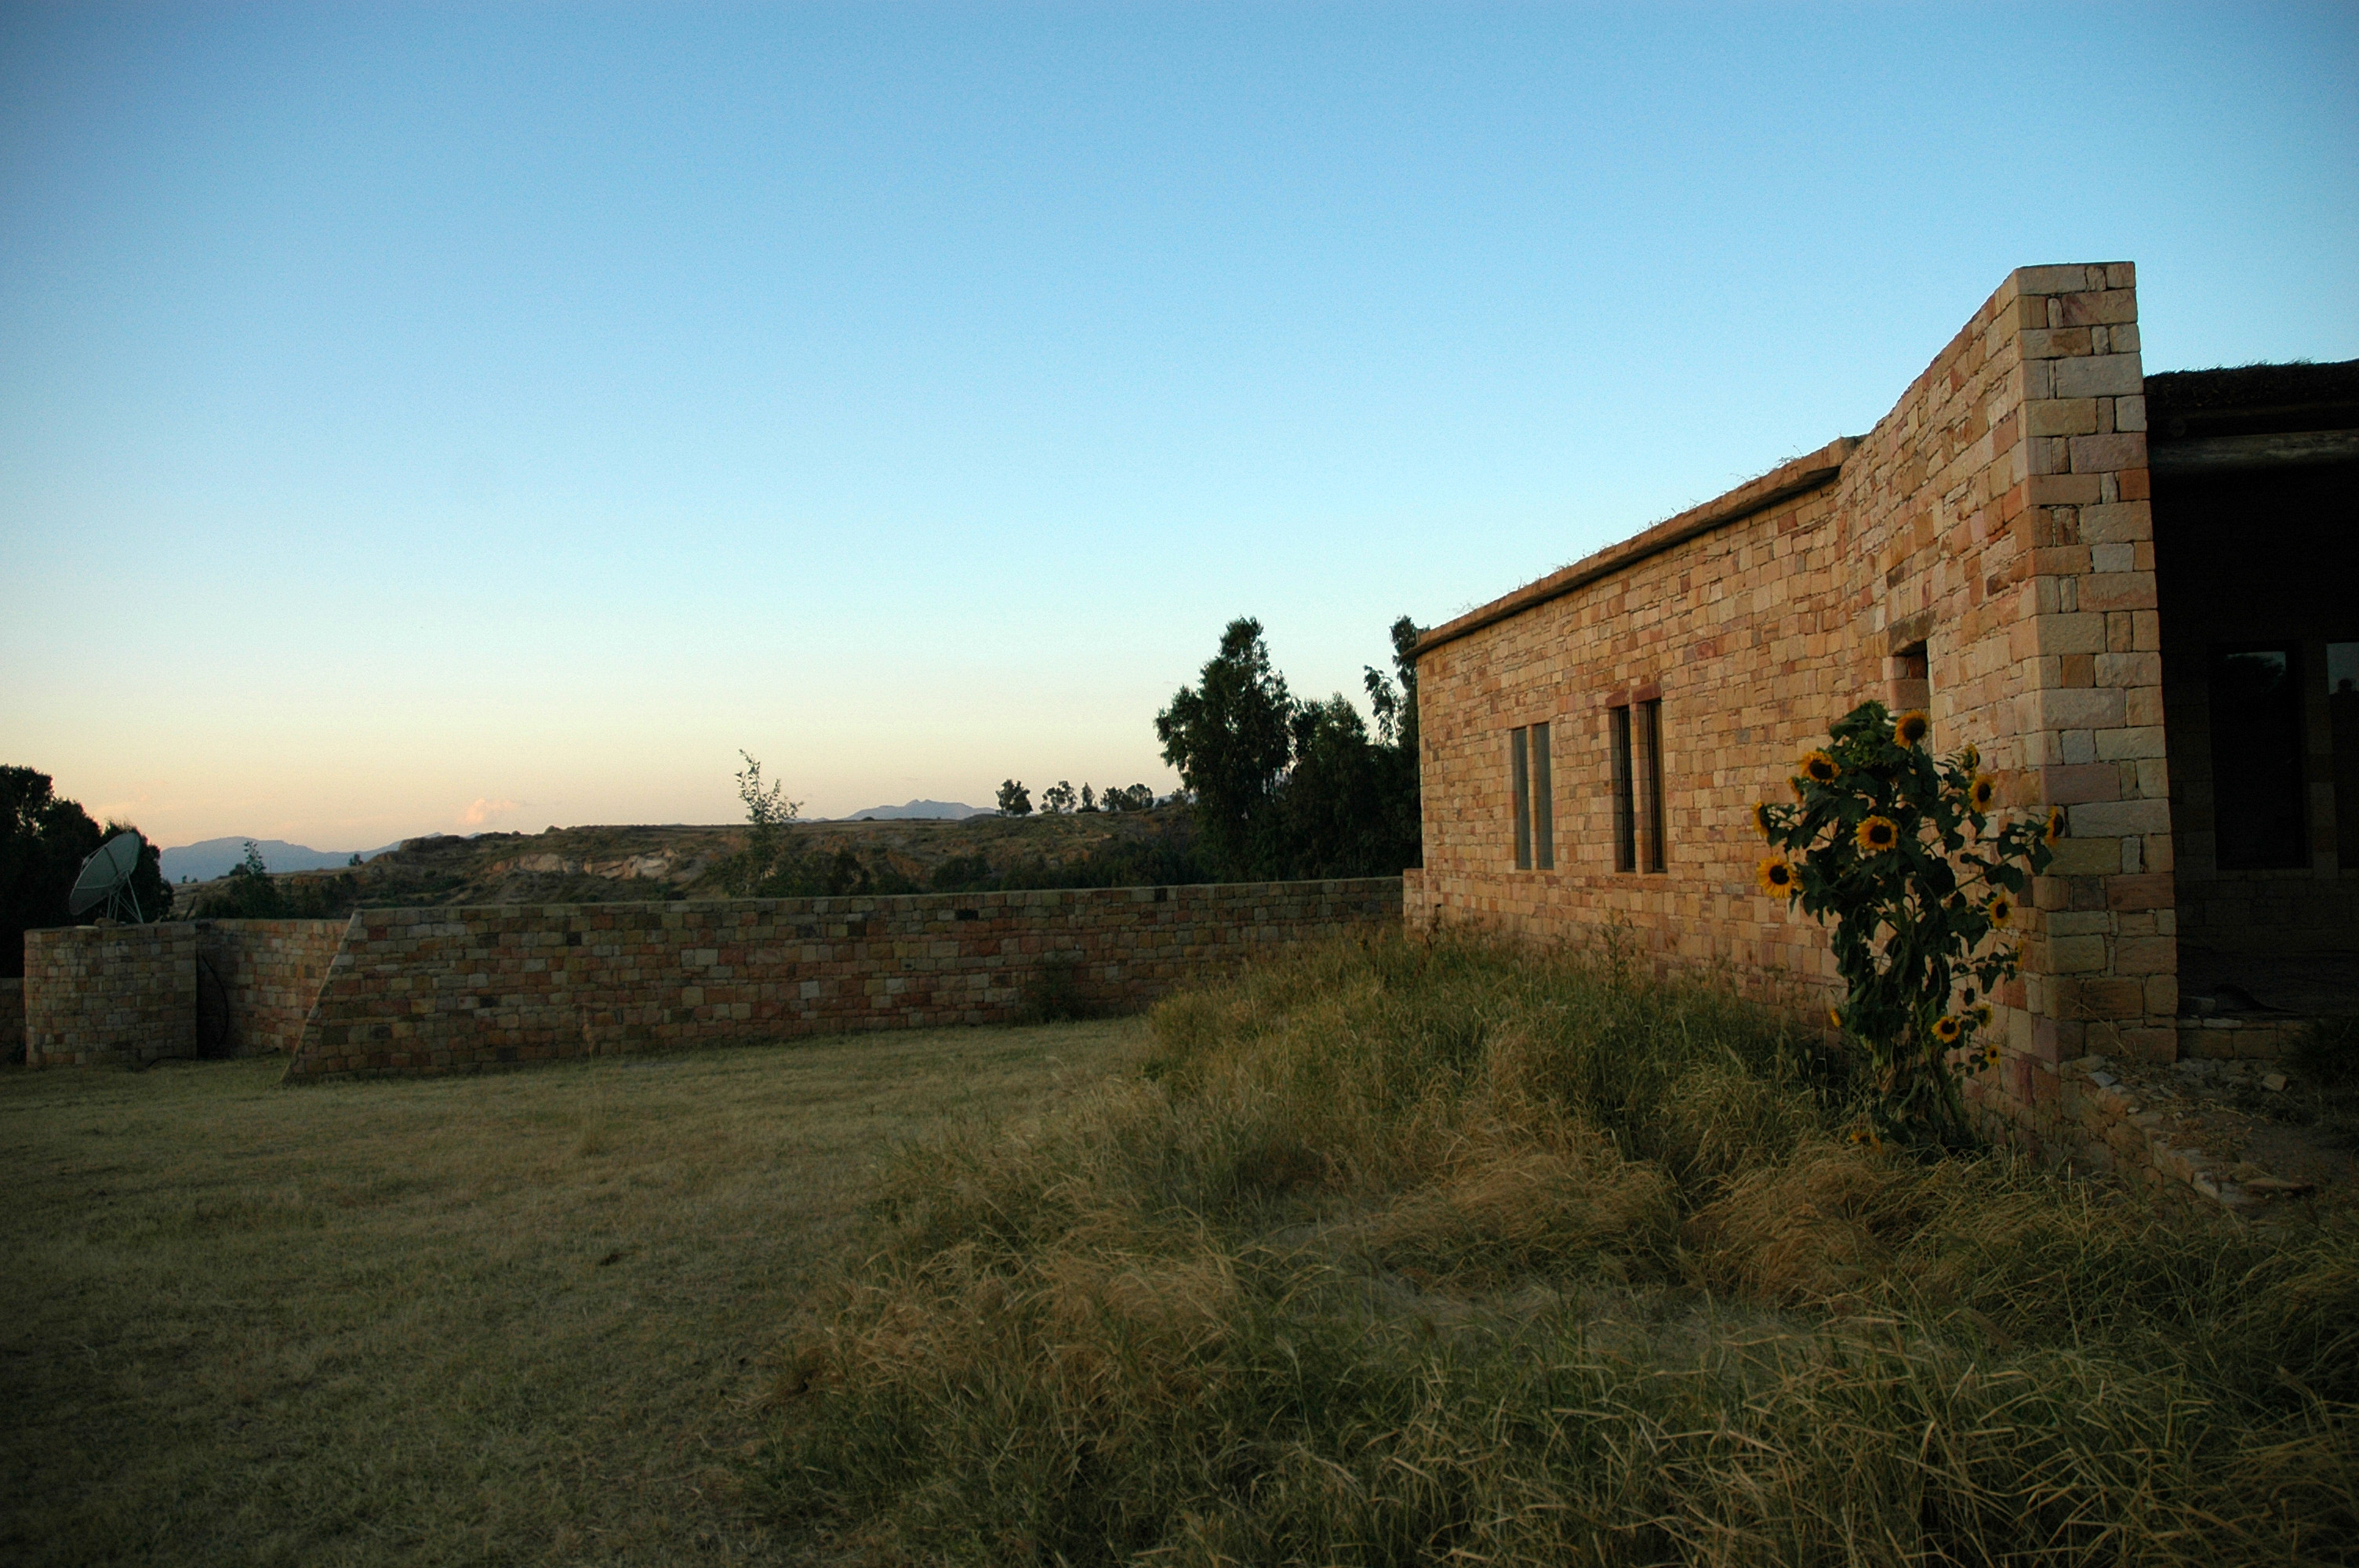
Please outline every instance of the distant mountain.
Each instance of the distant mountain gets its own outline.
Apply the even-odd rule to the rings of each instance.
[[[864,809],[853,814],[843,820],[958,819],[992,813],[960,803],[947,803],[931,800],[913,800],[900,806],[884,806]]]
[[[217,838],[184,847],[164,849],[161,852],[161,871],[167,882],[177,882],[185,878],[201,881],[223,876],[243,860],[247,838]],[[353,850],[322,851],[280,840],[253,839],[266,868],[274,872],[330,869],[348,865]],[[364,861],[395,847],[389,845],[359,852]]]

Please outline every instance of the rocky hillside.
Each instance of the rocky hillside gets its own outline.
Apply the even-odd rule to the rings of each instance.
[[[357,868],[285,874],[270,879],[287,914],[332,916],[357,907],[407,907],[496,903],[629,902],[727,895],[721,869],[745,843],[743,826],[575,827],[533,834],[440,835],[408,840]],[[781,830],[789,849],[818,860],[856,866],[871,884],[889,879],[920,890],[984,885],[1055,886],[1066,871],[1081,885],[1103,885],[1106,866],[1130,852],[1184,856],[1192,840],[1186,806],[1166,806],[1144,813],[797,823]],[[264,912],[223,908],[238,878],[175,887],[174,915]]]

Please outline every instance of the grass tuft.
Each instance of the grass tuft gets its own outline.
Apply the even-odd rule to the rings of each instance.
[[[779,1510],[877,1561],[1007,1563],[2077,1562],[2221,1563],[2347,1561],[2359,1536],[2359,1238],[2340,1224],[2267,1236],[2231,1222],[2166,1222],[2124,1195],[2030,1170],[2001,1155],[1919,1164],[1846,1142],[1854,1086],[1802,1036],[1716,989],[1636,979],[1611,956],[1391,940],[1332,946],[1161,1005],[1146,1069],[997,1133],[964,1128],[908,1146],[892,1163],[864,1261],[816,1298],[782,1357],[768,1480]]]

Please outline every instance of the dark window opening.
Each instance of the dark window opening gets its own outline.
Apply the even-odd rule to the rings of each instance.
[[[1896,715],[1914,709],[1927,709],[1930,706],[1930,665],[1926,643],[1920,641],[1893,654],[1889,666],[1890,707]]]
[[[1641,757],[1640,779],[1645,817],[1645,869],[1653,873],[1666,871],[1665,826],[1659,699],[1638,704]]]
[[[1530,781],[1534,859],[1538,869],[1553,870],[1553,799],[1549,724],[1542,723],[1530,726]]]
[[[2289,647],[2215,651],[2210,670],[2210,710],[2213,805],[2218,865],[2223,870],[2295,868],[2304,863],[2300,692],[2296,651]]]
[[[1636,815],[1633,788],[1633,741],[1631,710],[1625,705],[1609,709],[1611,748],[1615,871],[1628,871],[1636,870]]]
[[[2328,707],[2332,759],[2338,854],[2341,870],[2359,870],[2359,642],[2327,644]]]
[[[1509,740],[1515,864],[1516,870],[1553,869],[1553,791],[1549,725],[1543,723],[1510,730]]]
[[[1527,737],[1526,730],[1519,728],[1510,730],[1510,764],[1514,836],[1514,863],[1516,870],[1531,870],[1531,827],[1527,772]]]

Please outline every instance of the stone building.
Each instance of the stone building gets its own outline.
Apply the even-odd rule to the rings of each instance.
[[[1844,438],[1428,633],[1418,646],[1426,851],[1404,894],[1409,924],[1476,923],[1549,937],[1619,927],[1665,961],[1721,968],[1767,994],[1832,990],[1834,968],[1820,928],[1756,892],[1750,806],[1781,792],[1797,758],[1862,699],[1930,710],[1938,751],[1975,743],[2014,808],[2067,807],[2071,831],[2026,914],[2026,973],[2006,993],[1998,1088],[2024,1113],[2056,1096],[2058,1064],[2089,1054],[2169,1061],[2182,1050],[2266,1052],[2283,1022],[2359,966],[2359,364],[2269,366],[2147,377],[2141,362],[2134,267],[2106,264],[2027,267],[2011,275],[1867,435]]]

